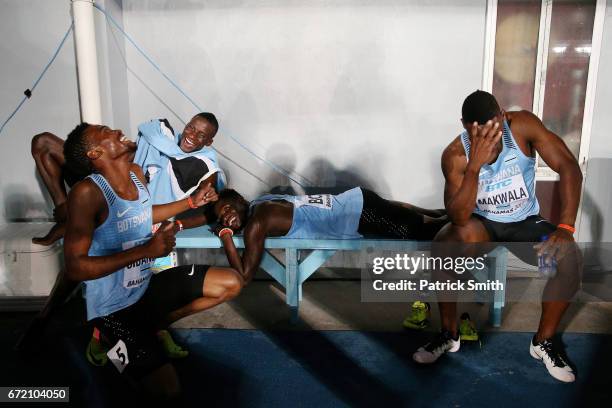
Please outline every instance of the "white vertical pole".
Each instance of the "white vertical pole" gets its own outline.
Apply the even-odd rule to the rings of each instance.
[[[548,59],[549,45],[550,37],[553,0],[543,0],[541,8],[540,21],[538,40],[538,51],[536,63],[536,70],[534,92],[533,107],[532,112],[542,120],[543,114],[545,89]]]
[[[497,13],[497,8],[498,0],[487,0],[486,14],[485,33],[483,75],[481,89],[488,92],[492,93],[494,70],[495,43],[496,35]]]
[[[76,59],[80,105],[81,121],[94,124],[101,124],[102,120],[101,115],[100,90],[98,72],[97,56],[94,21],[93,0],[71,0],[72,10],[74,22],[74,35]]]
[[[588,74],[583,121],[580,144],[579,161],[580,166],[583,167],[583,173],[586,169],[586,163],[589,150],[596,88],[598,71],[606,12],[606,0],[597,0],[593,28]]]
[[[598,72],[605,20],[606,8],[606,0],[597,0],[593,28],[593,32],[589,65],[583,122],[580,144],[579,162],[583,175],[583,179],[580,203],[575,227],[577,231],[578,243],[588,237],[587,232],[582,227],[584,222],[585,228],[589,225],[585,217],[589,216],[583,210],[583,202],[588,174],[588,160],[590,145],[591,133],[594,110],[594,106]]]
[[[542,0],[538,41],[538,51],[536,63],[535,83],[534,88],[533,109],[533,113],[541,119],[543,118],[544,101],[548,63],[548,59],[550,36],[553,0]],[[554,181],[559,179],[558,175],[548,167],[539,167],[540,156],[536,153],[536,180],[543,180]]]

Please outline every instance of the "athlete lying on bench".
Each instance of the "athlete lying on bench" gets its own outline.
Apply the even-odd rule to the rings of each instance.
[[[425,210],[405,203],[395,202],[383,199],[373,192],[362,188],[354,188],[338,195],[324,194],[299,196],[281,195],[263,195],[250,203],[235,191],[230,189],[222,190],[214,207],[214,211],[220,222],[219,234],[231,266],[242,274],[246,282],[250,281],[261,261],[266,237],[283,236],[290,238],[319,239],[357,239],[365,235],[393,239],[431,240],[447,221],[445,210]],[[241,258],[230,236],[244,228],[244,236],[245,250]]]

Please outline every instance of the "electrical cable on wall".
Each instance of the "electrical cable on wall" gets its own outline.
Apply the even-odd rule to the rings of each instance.
[[[113,25],[156,70],[181,94],[199,111],[204,111],[186,92],[156,64],[129,35],[123,29],[112,16],[100,5],[94,3],[93,6],[103,14],[109,23]],[[71,24],[51,57],[31,87],[24,91],[24,96],[15,109],[0,126],[0,134],[29,98],[31,98],[35,89],[57,57],[74,27],[74,22],[71,20]],[[227,136],[250,154],[271,168],[278,173],[286,177],[300,186],[305,188],[304,184],[311,186],[313,183],[303,176],[299,175],[304,181],[301,182],[295,178],[286,170],[281,167],[257,154],[238,139],[231,135]],[[249,171],[241,165],[232,160],[225,154],[213,147],[220,155],[228,160],[263,183],[267,185],[266,182]],[[124,57],[124,62],[127,68],[127,62]],[[179,118],[183,123],[185,121]]]
[[[24,96],[16,108],[0,126],[0,134],[9,122],[21,108],[27,100],[31,98],[35,89],[49,68],[55,60],[59,53],[63,47],[69,35],[73,31],[74,22],[71,22],[69,27],[56,49],[51,58],[47,63],[38,77],[35,81],[32,86],[24,91]]]

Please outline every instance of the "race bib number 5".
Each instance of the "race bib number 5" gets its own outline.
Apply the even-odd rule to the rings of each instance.
[[[310,195],[300,196],[296,197],[295,207],[307,206],[311,206],[327,210],[331,210],[333,206],[332,196],[329,194],[319,194],[315,195]]]
[[[121,374],[129,363],[128,353],[127,351],[127,347],[123,341],[119,339],[115,346],[110,349],[107,354],[110,360]]]

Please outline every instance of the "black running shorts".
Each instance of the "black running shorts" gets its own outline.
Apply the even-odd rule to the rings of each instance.
[[[359,223],[358,232],[367,237],[413,240],[432,240],[439,230],[443,227],[444,223],[424,223],[424,216],[412,208],[403,206],[397,203],[382,198],[377,194],[367,189],[361,188],[363,196],[363,207]]]
[[[538,265],[537,254],[532,244],[540,242],[547,236],[558,228],[540,215],[531,216],[522,221],[509,223],[495,222],[476,214],[472,215],[482,222],[490,237],[491,242],[503,242],[508,249],[525,262],[532,265]]]
[[[479,215],[472,214],[482,222],[488,233],[492,242],[540,242],[544,236],[548,235],[556,230],[556,226],[551,223],[539,215],[531,216],[522,221],[509,223],[496,222],[487,219]]]
[[[100,330],[102,343],[112,348],[121,340],[126,344],[128,361],[123,372],[135,379],[139,379],[154,371],[169,361],[157,338],[157,331],[162,328],[166,317],[169,313],[182,307],[203,296],[203,285],[205,276],[209,266],[203,265],[186,265],[165,270],[152,276],[147,289],[141,299],[133,305],[106,316],[93,319],[94,326]]]

